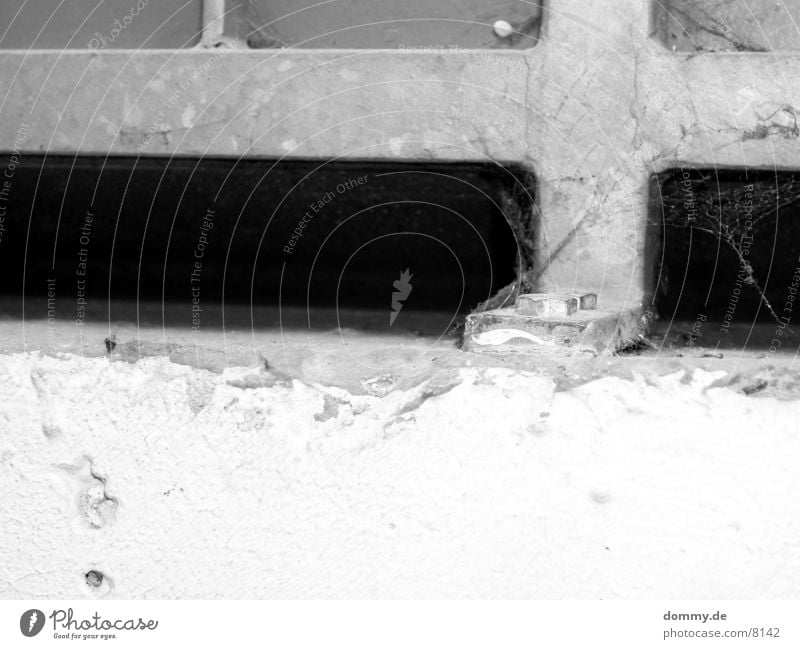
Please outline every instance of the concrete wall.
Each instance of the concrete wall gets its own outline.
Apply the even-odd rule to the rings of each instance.
[[[134,365],[102,359],[65,359],[21,355],[0,357],[0,512],[0,596],[8,598],[473,598],[794,599],[799,595],[800,519],[796,464],[800,441],[795,432],[800,402],[746,396],[724,386],[726,373],[701,371],[629,380],[607,377],[571,389],[539,374],[490,367],[441,372],[413,389],[392,391],[384,399],[301,381],[277,381],[262,370],[231,371],[221,376],[153,359]],[[104,574],[102,583],[85,578],[90,569]],[[339,349],[338,365],[355,363]]]

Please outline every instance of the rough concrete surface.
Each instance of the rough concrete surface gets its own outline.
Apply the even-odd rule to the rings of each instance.
[[[726,386],[726,371],[682,370],[662,376],[607,377],[564,388],[545,373],[497,367],[441,369],[414,387],[374,397],[295,380],[269,381],[266,369],[239,369],[213,374],[155,358],[131,364],[99,359],[17,354],[0,358],[3,403],[0,409],[1,596],[14,598],[351,597],[795,598],[800,564],[800,502],[795,459],[800,451],[795,428],[800,402],[747,396]]]

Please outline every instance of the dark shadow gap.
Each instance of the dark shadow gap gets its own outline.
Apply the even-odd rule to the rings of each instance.
[[[417,313],[436,312],[461,316],[514,279],[518,256],[514,234],[506,219],[509,198],[533,200],[528,177],[522,170],[493,164],[365,161],[187,159],[22,155],[0,207],[5,207],[0,254],[5,298],[26,297],[25,318],[47,317],[49,292],[58,318],[115,319],[108,304],[117,301],[182,305],[163,317],[191,326],[193,309],[207,323],[225,308],[273,311],[279,305],[304,312],[313,327],[315,312],[329,325],[336,310],[382,312],[386,330]]]
[[[651,262],[657,278],[656,305],[662,328],[682,337],[688,344],[715,347],[768,346],[775,337],[784,340],[795,337],[793,331],[798,315],[795,301],[800,283],[800,173],[776,170],[683,168],[669,170],[651,179],[651,230],[661,242],[653,249]]]

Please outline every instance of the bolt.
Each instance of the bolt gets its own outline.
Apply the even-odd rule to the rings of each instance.
[[[578,300],[571,295],[550,294],[545,293],[541,294],[522,294],[517,297],[516,306],[517,313],[524,315],[543,316],[556,316],[565,317],[572,316],[578,309]]]
[[[504,20],[497,20],[493,26],[493,30],[496,36],[504,39],[509,37],[513,32],[513,28],[510,23]]]

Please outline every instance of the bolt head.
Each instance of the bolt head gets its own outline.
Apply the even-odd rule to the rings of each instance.
[[[510,37],[513,32],[513,28],[511,24],[504,20],[499,20],[494,23],[493,28],[495,35],[500,38],[506,38]]]

